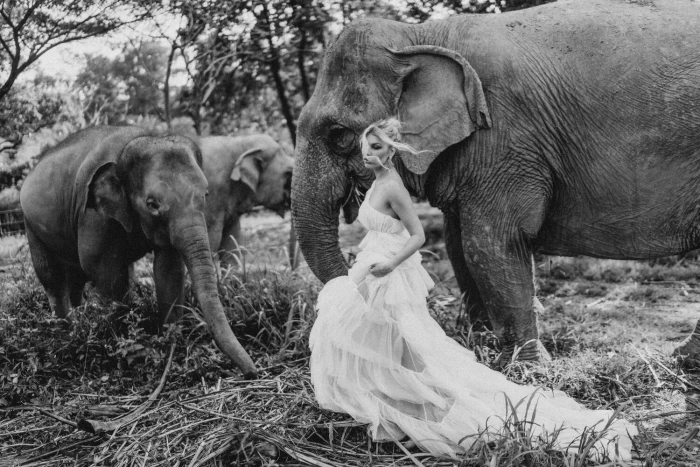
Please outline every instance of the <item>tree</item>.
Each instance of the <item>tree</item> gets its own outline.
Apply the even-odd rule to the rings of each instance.
[[[117,76],[113,73],[113,59],[100,55],[85,55],[85,65],[76,78],[74,85],[82,100],[84,119],[91,125],[96,125],[102,123],[113,123],[120,120],[119,115],[123,115],[127,110],[126,97],[124,93],[126,86],[121,77]]]
[[[165,118],[165,114],[163,89],[168,61],[169,48],[157,41],[146,41],[136,44],[125,45],[122,55],[112,59],[99,55],[85,55],[85,65],[76,78],[74,85],[82,97],[85,120],[91,124],[108,123],[116,123],[124,120],[128,114]]]
[[[412,19],[421,22],[425,21],[431,18],[439,7],[451,14],[474,13],[498,13],[526,8],[552,2],[557,0],[408,0],[404,19]]]
[[[106,34],[126,24],[140,21],[148,12],[145,6],[150,2],[141,2],[134,0],[3,0],[0,6],[0,74],[0,101],[7,95],[19,76],[40,57],[58,45]]]
[[[128,97],[129,113],[137,115],[153,115],[164,119],[164,99],[163,90],[168,59],[169,47],[158,41],[143,41],[137,44],[133,43],[125,47],[123,56],[114,62],[114,74],[120,77],[126,85],[126,93]]]
[[[325,40],[325,25],[332,20],[326,11],[325,3],[315,0],[265,1],[251,0],[230,3],[228,10],[210,18],[210,30],[224,32],[228,35],[217,38],[231,54],[227,57],[228,65],[222,68],[218,79],[209,79],[207,101],[203,103],[213,126],[220,127],[224,122],[231,121],[230,114],[239,114],[245,103],[251,102],[250,92],[257,96],[258,105],[267,106],[265,89],[272,89],[277,97],[277,105],[293,142],[296,131],[296,120],[299,110],[310,96],[320,56]],[[209,67],[202,61],[198,73],[202,79],[201,70]],[[209,43],[215,42],[216,38],[210,35]]]
[[[33,80],[13,87],[4,99],[0,100],[0,137],[6,140],[0,147],[0,149],[16,148],[21,142],[23,135],[35,132],[44,127],[52,126],[56,123],[69,122],[73,124],[80,124],[82,120],[80,108],[69,89],[69,84],[54,77],[38,74]]]
[[[184,19],[184,23],[178,31],[177,38],[173,43],[172,50],[179,50],[185,62],[185,67],[191,81],[191,87],[180,95],[180,111],[192,118],[197,135],[202,133],[203,120],[207,112],[209,102],[217,86],[222,82],[224,75],[233,73],[237,64],[237,55],[238,39],[241,35],[240,25],[232,25],[226,22],[227,18],[234,16],[238,6],[237,2],[222,2],[215,5],[200,4],[199,2],[179,1],[172,5]]]

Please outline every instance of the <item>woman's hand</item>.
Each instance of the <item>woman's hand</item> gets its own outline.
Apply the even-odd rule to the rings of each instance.
[[[396,266],[390,261],[384,261],[372,264],[369,269],[370,274],[376,277],[381,277],[385,276],[394,270]]]

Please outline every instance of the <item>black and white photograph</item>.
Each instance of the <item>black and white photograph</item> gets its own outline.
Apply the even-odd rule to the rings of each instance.
[[[700,0],[0,0],[0,467],[217,467],[240,466],[390,467],[700,467]]]

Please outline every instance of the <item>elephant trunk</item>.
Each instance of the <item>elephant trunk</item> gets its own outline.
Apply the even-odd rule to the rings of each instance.
[[[180,252],[189,271],[194,290],[210,332],[221,351],[233,361],[248,379],[257,377],[257,371],[251,358],[238,341],[229,324],[222,305],[219,299],[217,279],[207,237],[207,231],[203,221],[177,230],[173,243]]]
[[[334,211],[330,205],[319,205],[318,199],[312,201],[297,192],[293,191],[292,204],[293,224],[301,250],[307,263],[314,274],[324,283],[336,277],[347,274],[348,269],[338,243],[339,213]]]
[[[347,179],[342,168],[329,163],[329,158],[325,156],[324,151],[301,134],[297,142],[291,188],[291,203],[293,224],[302,253],[313,273],[324,283],[336,277],[347,274],[348,268],[338,243],[339,213]]]

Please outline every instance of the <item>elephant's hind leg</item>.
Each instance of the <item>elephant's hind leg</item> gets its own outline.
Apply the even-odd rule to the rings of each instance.
[[[35,233],[29,223],[25,223],[30,253],[32,261],[37,277],[44,288],[47,295],[52,313],[62,319],[67,319],[71,311],[70,289],[66,272],[66,268],[62,262],[58,259]]]
[[[240,217],[236,217],[227,221],[223,231],[221,246],[219,253],[222,268],[226,268],[231,265],[239,265],[241,261],[241,255],[240,242],[241,236]]]
[[[83,301],[83,295],[84,287],[88,279],[80,268],[68,267],[65,270],[68,287],[69,299],[71,306],[74,308],[81,306]]]

